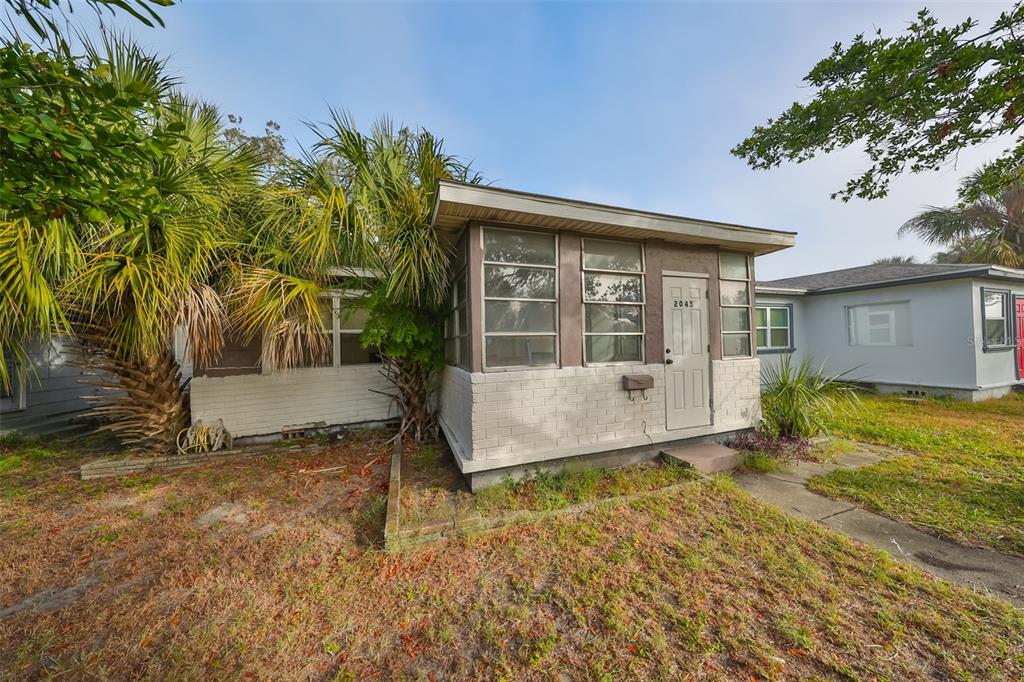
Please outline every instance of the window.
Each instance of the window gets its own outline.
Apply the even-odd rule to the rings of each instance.
[[[325,337],[325,344],[321,350],[308,352],[305,367],[336,367],[349,365],[380,363],[379,353],[374,349],[363,349],[360,342],[360,336],[368,318],[368,311],[354,304],[354,299],[341,293],[333,293],[322,300],[320,308]],[[364,292],[349,292],[356,295]]]
[[[484,342],[484,368],[496,368],[553,366],[557,364],[557,242],[554,234],[491,228],[483,228],[482,233],[483,246]]]
[[[911,339],[910,310],[909,302],[891,303],[851,306],[847,307],[847,315],[849,342],[850,346],[912,346]]]
[[[1010,315],[1010,292],[982,288],[982,320],[985,349],[1011,346]]]
[[[457,246],[453,263],[454,276],[450,290],[445,321],[445,350],[447,363],[469,370],[469,335],[468,312],[468,271],[466,265],[466,239],[462,238]]]
[[[11,359],[6,360],[9,381],[7,385],[0,379],[0,412],[16,411],[25,409],[26,405],[25,378],[24,373],[18,365]]]
[[[749,279],[750,281],[749,258],[745,254],[721,252],[719,256],[719,274],[722,340],[722,357],[748,357],[752,354],[751,341]]]
[[[596,239],[584,239],[582,249],[584,321],[584,364],[604,364],[643,361],[644,317],[644,257],[642,245]]]
[[[758,352],[765,351],[769,352],[792,350],[792,308],[788,305],[779,305],[775,306],[757,306],[756,311],[756,345]]]

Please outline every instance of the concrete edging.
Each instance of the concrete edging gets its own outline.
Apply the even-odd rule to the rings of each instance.
[[[210,463],[220,463],[252,459],[281,452],[286,452],[290,449],[277,446],[265,446],[261,447],[249,447],[200,453],[183,454],[164,456],[152,456],[97,459],[80,466],[81,481],[129,475],[149,471],[160,471],[184,469]],[[318,446],[304,446],[308,448]]]

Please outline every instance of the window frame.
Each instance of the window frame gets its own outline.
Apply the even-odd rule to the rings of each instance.
[[[325,325],[324,332],[330,336],[330,362],[322,365],[307,365],[291,368],[297,370],[335,369],[349,367],[363,367],[380,365],[381,361],[373,362],[343,363],[341,355],[341,335],[360,335],[364,329],[360,328],[342,326],[341,311],[343,300],[356,300],[365,296],[367,292],[363,290],[351,289],[336,289],[320,293],[320,297],[331,300],[331,323],[329,327]],[[272,372],[265,369],[260,373],[267,374]]]
[[[718,281],[744,282],[746,286],[748,302],[746,305],[722,304],[722,287],[719,286],[718,304],[719,308],[719,331],[721,347],[721,355],[723,360],[738,360],[754,358],[756,353],[756,329],[752,311],[756,304],[751,292],[752,260],[748,253],[719,250],[718,255]],[[723,310],[728,309],[743,309],[747,310],[748,326],[747,331],[726,331],[723,324],[724,318]],[[725,254],[743,256],[746,264],[746,275],[744,279],[723,276],[722,257]],[[748,338],[749,353],[742,355],[726,355],[725,346],[726,336],[738,336],[745,334]]]
[[[560,367],[560,307],[559,303],[560,283],[559,261],[560,257],[560,241],[558,232],[539,229],[502,227],[486,225],[481,225],[479,230],[480,252],[481,261],[480,265],[479,280],[481,308],[480,333],[481,342],[480,353],[480,366],[483,371],[517,371],[537,369],[547,369]],[[517,267],[554,270],[554,299],[546,299],[497,297],[486,296],[486,270],[488,265],[508,267]],[[500,301],[552,302],[554,309],[554,332],[487,332],[487,304],[489,300]],[[487,260],[486,255],[485,235],[488,231],[535,234],[541,234],[553,237],[553,247],[554,261],[553,265],[525,263],[510,263]],[[534,337],[537,336],[552,336],[554,362],[541,365],[509,365],[489,366],[487,360],[487,337]]]
[[[982,346],[983,352],[999,352],[1013,350],[1017,347],[1013,342],[1014,336],[1013,323],[1014,319],[1013,298],[1012,292],[1008,289],[986,287],[981,286],[981,324]],[[989,294],[996,294],[1002,297],[1004,344],[990,344],[986,330],[986,324],[989,319],[1000,319],[998,318],[988,318],[987,313],[986,297]]]
[[[11,383],[11,393],[7,396],[0,396],[0,413],[8,413],[19,412],[25,410],[27,406],[26,373],[25,369],[17,362],[9,362],[8,367],[9,376]]]
[[[468,243],[467,231],[465,229],[456,241],[457,259],[454,264],[460,265],[449,283],[450,291],[446,304],[444,328],[445,356],[446,365],[470,370],[470,357],[472,349],[468,341],[472,333],[469,318],[470,309],[469,276],[469,269],[467,249]],[[465,308],[466,320],[465,330],[459,323],[459,308]],[[454,342],[454,360],[448,357],[448,342]],[[458,297],[458,284],[461,279],[463,296],[460,301]],[[462,357],[463,353],[463,339],[466,339],[466,357]]]
[[[893,309],[867,312],[867,325],[864,331],[865,337],[863,342],[857,344],[856,319],[853,313],[854,309],[888,306],[898,306],[905,305],[907,314],[907,325],[912,319],[912,299],[903,299],[846,305],[844,307],[847,326],[847,346],[853,348],[859,347],[888,348],[904,347],[909,348],[914,347],[912,325],[910,329],[910,343],[899,343],[897,329],[897,310]],[[874,329],[880,328],[880,325],[870,325],[870,315],[880,315],[885,313],[888,317],[889,338],[884,342],[872,342],[869,333]]]
[[[645,343],[647,330],[646,309],[646,250],[644,242],[590,237],[581,237],[580,247],[581,329],[582,352],[583,366],[603,367],[609,366],[643,365],[646,361],[646,352]],[[586,305],[617,305],[639,307],[642,327],[641,332],[586,332]],[[617,244],[626,244],[640,247],[640,271],[633,271],[590,268],[585,266],[586,241],[600,241]],[[639,277],[641,300],[637,302],[615,301],[588,301],[586,295],[586,273],[634,276]],[[640,359],[634,360],[603,362],[591,362],[587,360],[587,336],[640,336]]]
[[[754,336],[754,344],[758,354],[788,353],[795,351],[794,336],[793,303],[767,303],[763,305],[755,305]],[[772,309],[783,309],[787,311],[787,323],[786,327],[771,325],[771,313]],[[772,346],[771,341],[771,331],[786,328],[788,344],[784,346]],[[761,347],[757,345],[757,331],[765,329],[767,346]],[[757,311],[762,309],[766,310],[766,326],[763,327],[757,324]]]

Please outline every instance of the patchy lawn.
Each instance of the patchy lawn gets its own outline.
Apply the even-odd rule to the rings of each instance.
[[[484,489],[474,496],[470,491],[447,449],[427,446],[407,454],[403,459],[401,497],[401,524],[403,528],[425,522],[447,519],[476,511],[484,517],[497,517],[509,512],[526,511],[548,511],[564,509],[573,505],[663,488],[692,479],[697,475],[680,464],[654,461],[616,469],[591,469],[554,474],[541,472],[527,480],[515,481],[508,479],[500,484]]]
[[[986,546],[1024,556],[1024,396],[1014,395],[1002,399],[973,403],[945,400],[905,401],[892,397],[867,397],[853,410],[835,417],[830,429],[834,434],[867,442],[898,447],[913,453],[858,469],[837,471],[809,482],[810,489],[835,497],[847,498],[871,509],[940,535],[969,544]]]
[[[261,460],[159,476],[83,484],[69,473],[81,455],[51,445],[46,456],[30,457],[24,448],[0,454],[0,458],[20,457],[0,477],[0,675],[12,679],[62,674],[78,678],[131,678],[504,679],[760,678],[1019,679],[1024,675],[1024,612],[957,586],[940,582],[812,523],[792,519],[744,494],[727,479],[689,480],[681,492],[650,494],[631,504],[604,504],[591,511],[389,556],[380,550],[387,447],[372,439],[343,443],[308,454],[288,449]],[[299,468],[347,467],[321,475],[299,474]]]

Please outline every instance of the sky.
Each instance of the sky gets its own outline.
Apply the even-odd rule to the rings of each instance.
[[[364,127],[383,114],[400,123],[427,128],[445,140],[447,150],[469,161],[496,186],[706,219],[798,232],[796,247],[757,259],[757,278],[764,280],[861,265],[881,257],[911,254],[925,261],[936,249],[909,237],[897,238],[897,228],[926,205],[951,205],[960,179],[1000,151],[991,145],[962,153],[955,168],[897,179],[885,200],[839,202],[828,197],[867,163],[858,148],[769,171],[753,171],[728,151],[754,127],[810,94],[802,79],[836,41],[846,42],[859,32],[900,32],[914,18],[922,3],[736,2],[698,3],[455,3],[241,2],[188,0],[160,11],[167,27],[152,30],[131,23],[134,38],[164,57],[190,93],[217,104],[223,112],[242,116],[246,130],[258,134],[267,118],[277,121],[295,146],[313,141],[306,123],[326,120],[331,107],[347,111]],[[933,13],[945,24],[973,16],[986,27],[1009,3],[930,3]]]

